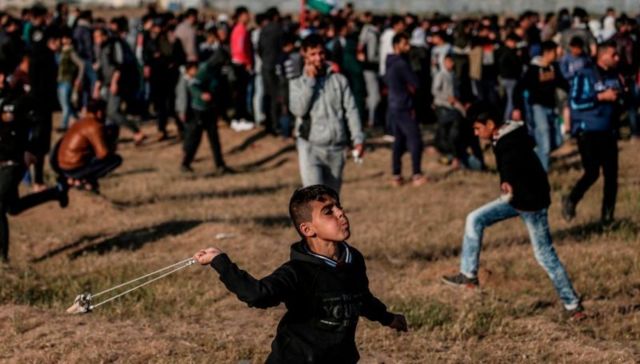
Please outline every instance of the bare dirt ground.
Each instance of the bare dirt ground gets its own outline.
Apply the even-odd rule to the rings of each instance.
[[[286,216],[288,199],[299,183],[296,154],[292,144],[254,132],[235,133],[227,129],[221,131],[227,163],[243,172],[223,177],[211,175],[212,161],[206,142],[202,144],[192,176],[179,173],[180,145],[176,140],[136,147],[126,140],[119,149],[125,160],[122,167],[102,182],[102,196],[72,190],[70,207],[61,211],[54,202],[10,219],[12,238],[11,265],[0,268],[0,361],[22,363],[85,362],[167,363],[264,362],[283,307],[267,310],[250,309],[226,291],[210,268],[190,267],[86,315],[70,316],[63,313],[79,292],[95,292],[191,256],[198,249],[212,245],[222,248],[240,265],[258,277],[267,274],[288,258],[289,244],[298,239]],[[620,185],[616,224],[605,229],[598,225],[602,185],[600,180],[578,208],[578,218],[568,225],[560,217],[560,197],[580,175],[579,159],[572,144],[561,150],[550,175],[553,191],[550,219],[555,244],[591,317],[579,324],[566,321],[549,280],[535,261],[523,224],[517,219],[494,226],[485,233],[480,292],[456,291],[439,283],[440,275],[456,272],[465,214],[498,195],[495,173],[452,172],[436,163],[435,156],[425,155],[424,168],[435,182],[417,189],[410,186],[395,189],[389,186],[390,149],[377,143],[361,167],[348,162],[342,197],[354,230],[350,242],[366,256],[372,291],[394,310],[406,314],[412,330],[403,335],[362,319],[356,336],[363,363],[448,363],[503,362],[630,363],[640,361],[640,175],[638,164],[640,145],[621,141]],[[215,235],[223,233],[229,238],[216,240]]]

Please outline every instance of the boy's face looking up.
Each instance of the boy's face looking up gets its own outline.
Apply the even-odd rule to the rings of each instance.
[[[311,220],[300,224],[300,230],[306,238],[317,238],[326,241],[339,242],[347,240],[350,236],[350,228],[348,219],[341,206],[340,202],[329,196],[325,196],[321,200],[308,202],[311,210]]]

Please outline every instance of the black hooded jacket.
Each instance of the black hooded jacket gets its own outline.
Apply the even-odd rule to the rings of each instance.
[[[550,207],[550,188],[547,175],[534,151],[535,143],[521,122],[508,122],[500,128],[497,139],[494,143],[494,151],[501,182],[507,182],[512,186],[513,194],[510,204],[517,210],[528,211],[536,211]]]
[[[355,343],[355,331],[360,315],[388,326],[393,320],[393,314],[389,313],[383,303],[373,296],[369,290],[364,259],[360,252],[344,243],[341,245],[342,257],[337,263],[310,253],[305,241],[292,244],[290,260],[277,269],[270,275],[259,280],[237,267],[226,254],[219,255],[210,264],[220,274],[220,279],[230,291],[251,307],[264,308],[276,306],[283,302],[288,310],[279,323],[276,336],[272,344],[272,351],[266,363],[354,363],[358,361],[359,355]]]

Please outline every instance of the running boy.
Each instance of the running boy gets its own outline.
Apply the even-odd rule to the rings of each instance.
[[[337,192],[323,185],[313,185],[295,191],[289,203],[290,216],[302,240],[292,245],[290,259],[270,275],[259,280],[238,268],[227,255],[214,247],[197,252],[193,257],[202,265],[210,265],[220,274],[220,279],[228,289],[251,307],[264,308],[276,306],[284,302],[288,310],[279,324],[267,363],[355,363],[360,358],[355,343],[355,331],[360,315],[400,331],[408,331],[404,316],[390,313],[382,303],[369,291],[364,258],[360,252],[345,242],[350,236],[349,222],[343,210]]]
[[[480,110],[474,118],[474,132],[481,139],[492,140],[501,183],[500,187],[503,194],[500,198],[477,209],[467,216],[461,256],[460,274],[442,277],[443,282],[450,285],[476,288],[479,284],[477,275],[484,228],[513,217],[520,216],[528,229],[536,260],[546,271],[563,303],[565,309],[571,319],[580,319],[585,317],[580,300],[576,294],[569,278],[553,247],[548,222],[547,210],[550,203],[550,189],[546,173],[533,150],[535,143],[528,134],[523,122],[509,121],[501,125],[499,119],[488,111]]]

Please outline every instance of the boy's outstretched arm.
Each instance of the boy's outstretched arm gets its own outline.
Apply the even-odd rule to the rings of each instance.
[[[282,302],[295,288],[297,280],[295,273],[289,266],[285,265],[280,267],[270,275],[259,280],[242,270],[230,260],[228,256],[217,248],[208,248],[195,253],[194,258],[202,265],[210,265],[219,273],[220,279],[225,285],[229,291],[233,292],[240,300],[246,303],[251,307],[264,308],[276,306]]]

